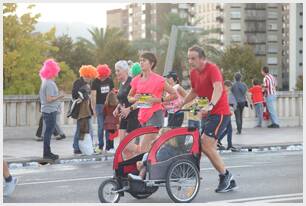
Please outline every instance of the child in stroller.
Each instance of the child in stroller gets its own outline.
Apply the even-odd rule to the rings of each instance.
[[[158,152],[156,158],[160,161],[162,161],[179,154],[179,151],[177,150],[178,146],[178,144],[175,138],[171,138],[165,145],[164,144]],[[135,175],[131,173],[128,174],[128,178],[135,180],[142,180],[146,177],[145,176],[147,169],[147,161],[148,153],[145,153],[143,156],[142,160],[137,162],[136,164],[137,166],[137,170],[139,171],[139,175]],[[172,129],[170,128],[161,128],[155,140],[159,138],[162,134]]]

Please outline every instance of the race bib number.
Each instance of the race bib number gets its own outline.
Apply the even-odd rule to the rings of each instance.
[[[152,106],[152,104],[148,102],[148,98],[149,99],[153,96],[149,95],[145,94],[146,95],[142,95],[139,99],[137,103],[137,108],[151,108]]]
[[[104,94],[109,93],[110,89],[110,87],[108,86],[104,86],[100,88],[101,94]]]
[[[209,103],[209,101],[207,97],[199,97],[198,100],[198,106],[199,108],[203,108],[207,106]]]

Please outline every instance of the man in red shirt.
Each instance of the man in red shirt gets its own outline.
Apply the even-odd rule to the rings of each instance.
[[[194,46],[188,49],[188,60],[191,67],[190,77],[192,89],[185,98],[181,106],[182,106],[190,102],[197,97],[201,97],[208,98],[209,104],[205,107],[201,109],[203,126],[202,124],[201,145],[202,152],[208,157],[212,164],[219,173],[219,184],[215,192],[227,192],[235,188],[236,186],[233,176],[225,167],[223,160],[217,151],[217,141],[222,132],[225,130],[230,118],[230,110],[226,93],[224,89],[222,73],[216,65],[207,60],[203,49],[198,46]]]

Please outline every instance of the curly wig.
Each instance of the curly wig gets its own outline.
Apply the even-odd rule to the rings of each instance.
[[[102,64],[104,65],[98,65],[97,68],[98,76],[101,78],[105,78],[110,76],[111,75],[111,71],[108,65],[106,64]]]
[[[90,78],[88,79],[93,79],[97,77],[97,71],[95,67],[91,65],[82,65],[79,71],[81,77]]]
[[[45,79],[51,79],[57,76],[61,69],[60,68],[57,62],[56,62],[52,59],[49,59],[45,60],[43,65],[39,73],[39,75],[42,80]]]

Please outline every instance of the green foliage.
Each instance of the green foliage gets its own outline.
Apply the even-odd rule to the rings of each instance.
[[[73,45],[73,41],[71,37],[70,37],[66,34],[63,35],[58,37],[52,42],[52,44],[53,46],[59,48],[55,51],[52,51],[50,55],[51,56],[59,62],[64,61],[70,67],[72,66],[73,58],[72,60]]]
[[[72,82],[76,77],[67,64],[71,64],[72,61],[70,51],[72,42],[68,36],[59,37],[58,39],[55,39],[55,28],[51,28],[47,33],[39,33],[34,31],[37,21],[41,14],[32,15],[31,10],[35,5],[30,5],[27,12],[19,17],[16,14],[17,4],[7,3],[4,7],[3,23],[4,33],[4,94],[16,95],[21,94],[38,94],[41,82],[39,75],[40,70],[44,61],[49,58],[53,58],[60,63],[61,69],[60,76],[57,80],[61,88],[67,91],[71,92],[71,84],[66,82]],[[66,61],[67,63],[60,61]]]
[[[79,75],[79,70],[82,65],[94,65],[95,63],[93,52],[82,39],[73,44],[72,59],[73,60],[70,64],[70,67],[74,72],[78,77]]]
[[[296,86],[296,91],[303,91],[303,75],[299,75],[297,79]]]
[[[77,76],[76,75],[65,62],[61,62],[59,63],[61,70],[58,77],[56,78],[56,82],[59,89],[60,90],[62,90],[68,93],[70,93],[72,90],[73,83],[76,78],[77,80]]]
[[[226,48],[224,54],[222,54],[219,67],[220,66],[223,72],[224,79],[233,80],[234,78],[234,74],[239,71],[242,75],[243,79],[242,80],[249,86],[253,85],[252,84],[252,79],[256,78],[260,80],[262,79],[261,72],[262,62],[257,59],[256,58],[251,47],[247,45],[239,46],[241,45],[231,45]]]
[[[44,34],[34,33],[34,26],[37,22],[37,19],[41,16],[37,14],[32,17],[31,13],[25,13],[19,19],[16,14],[17,5],[15,4],[8,3],[4,5],[3,29],[4,31],[4,49],[4,94],[37,94],[38,90],[39,90],[40,80],[38,73],[41,67],[42,63],[46,58],[47,53],[56,49],[51,44],[55,37],[55,30],[54,28]],[[28,9],[32,9],[31,5]]]
[[[127,60],[132,59],[137,59],[137,51],[131,45],[124,37],[124,33],[117,28],[109,28],[109,27],[104,30],[103,28],[94,28],[88,31],[92,34],[92,42],[84,38],[80,38],[80,40],[83,40],[87,45],[94,57],[95,66],[99,64],[108,64],[112,70],[114,75],[114,66],[117,61],[123,59]]]

